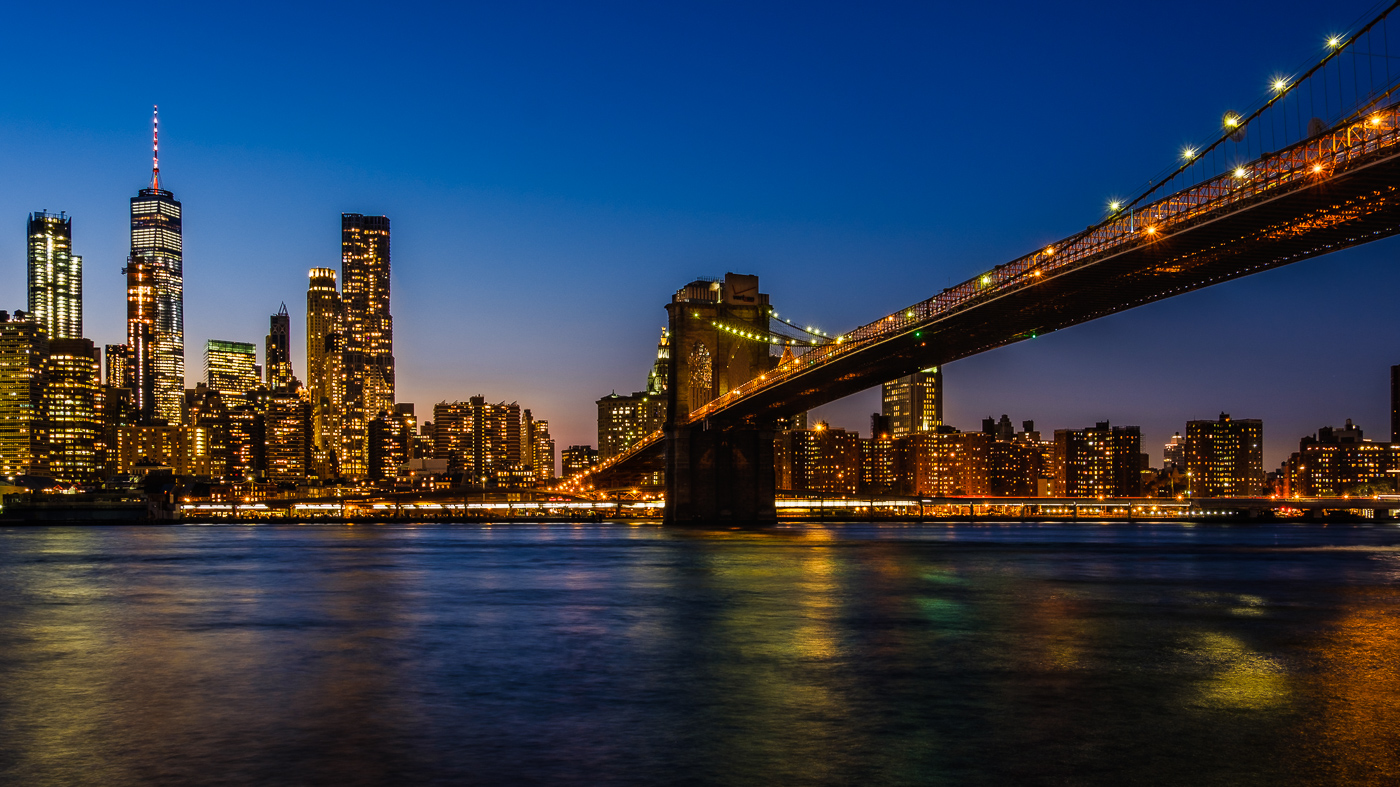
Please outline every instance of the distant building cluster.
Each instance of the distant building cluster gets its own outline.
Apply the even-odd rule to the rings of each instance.
[[[127,283],[127,341],[100,350],[83,335],[83,258],[73,252],[73,220],[64,213],[35,212],[28,217],[28,308],[0,315],[0,484],[28,489],[130,487],[149,477],[168,478],[168,491],[189,501],[335,495],[348,490],[445,488],[521,489],[551,482],[556,477],[555,450],[548,423],[515,403],[487,404],[482,396],[434,406],[434,422],[418,423],[413,403],[396,402],[390,283],[390,221],[387,217],[342,213],[341,268],[312,268],[307,295],[305,384],[294,373],[291,357],[293,330],[285,303],[271,316],[260,365],[254,342],[214,339],[204,342],[201,380],[186,389],[181,203],[161,185],[158,160],[153,161],[152,183],[130,200],[131,252],[122,271]]]

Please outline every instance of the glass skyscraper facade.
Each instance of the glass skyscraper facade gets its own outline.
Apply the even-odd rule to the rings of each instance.
[[[368,424],[381,412],[392,412],[395,398],[392,320],[390,312],[390,221],[387,217],[342,213],[342,347],[340,355],[344,385],[341,425],[340,470],[346,476],[365,477],[368,473]]]
[[[205,367],[208,388],[226,397],[242,397],[259,386],[259,378],[256,367],[256,347],[251,343],[207,340],[205,351]]]
[[[46,330],[50,339],[82,339],[82,257],[72,254],[72,219],[61,213],[57,215],[41,212],[31,213],[28,220],[28,311]]]
[[[896,437],[932,430],[943,424],[943,384],[941,368],[936,367],[885,383],[882,387],[882,415],[890,419],[891,434]]]
[[[138,291],[133,292],[130,275],[128,287],[128,338],[136,356],[149,364],[152,416],[174,424],[181,423],[185,383],[185,355],[183,325],[182,208],[170,191],[159,189],[154,182],[152,188],[141,189],[136,197],[131,198],[131,259],[128,266],[143,268]],[[146,353],[136,346],[142,338],[134,322],[146,323]],[[144,364],[134,364],[139,371]]]

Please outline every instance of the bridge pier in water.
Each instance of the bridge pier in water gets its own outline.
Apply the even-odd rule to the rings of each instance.
[[[774,434],[772,430],[748,428],[708,429],[702,424],[668,426],[666,438],[666,493],[665,524],[681,526],[761,526],[776,523],[774,455]]]

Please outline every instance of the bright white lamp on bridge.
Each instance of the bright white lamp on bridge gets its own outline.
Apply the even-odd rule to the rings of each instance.
[[[1117,201],[1109,202],[1109,207],[1111,211],[1116,212],[1121,209],[1122,203]]]
[[[1196,155],[1197,151],[1192,147],[1189,146],[1183,149],[1182,154],[1183,159],[1188,160],[1193,159]]]
[[[1333,36],[1328,39],[1327,44],[1330,48],[1335,48],[1341,45],[1341,38],[1338,36]]]
[[[1286,79],[1282,78],[1277,78],[1273,81],[1272,86],[1275,91],[1283,91],[1288,87],[1288,83]]]
[[[1321,173],[1323,168],[1320,164],[1316,164],[1312,166],[1312,171],[1315,175],[1317,173]]]
[[[1234,171],[1234,177],[1244,179],[1247,175],[1247,171],[1242,167],[1237,167]]]

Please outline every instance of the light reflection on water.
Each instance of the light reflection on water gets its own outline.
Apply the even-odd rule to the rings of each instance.
[[[1397,784],[1400,778],[1400,529],[1384,527],[1112,525],[821,526],[756,533],[666,532],[652,526],[15,528],[0,530],[0,784],[690,783],[695,784]]]

